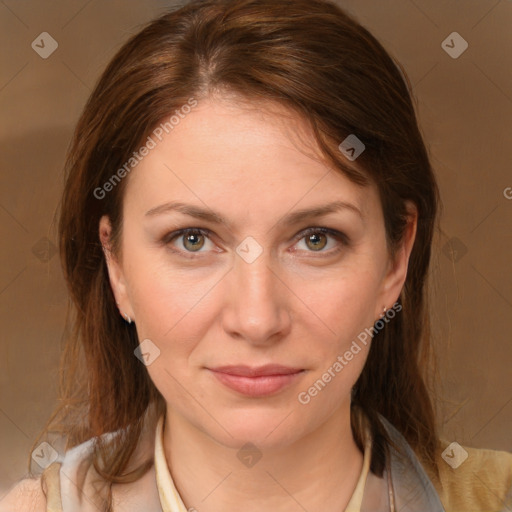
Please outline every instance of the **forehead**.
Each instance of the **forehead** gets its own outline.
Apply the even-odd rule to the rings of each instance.
[[[362,187],[354,183],[324,160],[308,125],[298,114],[279,105],[220,98],[210,98],[202,101],[159,140],[154,137],[155,145],[130,174],[124,206],[149,209],[161,203],[177,199],[213,207],[218,204],[236,206],[247,216],[256,212],[286,210],[324,202],[351,200],[363,213],[371,214],[372,203],[378,200],[374,185]]]

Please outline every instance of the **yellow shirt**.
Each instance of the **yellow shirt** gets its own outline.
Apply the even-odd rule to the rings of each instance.
[[[512,512],[512,453],[487,449],[479,449],[468,447],[461,447],[467,452],[468,457],[459,467],[453,468],[441,456],[442,450],[439,455],[439,465],[440,481],[436,481],[433,475],[429,475],[447,512]],[[443,449],[448,448],[451,443],[443,441]]]

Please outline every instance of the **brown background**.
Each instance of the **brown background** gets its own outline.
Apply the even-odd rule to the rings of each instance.
[[[504,190],[512,185],[511,162],[512,152],[512,68],[510,61],[512,46],[512,0],[340,0],[339,4],[355,15],[407,69],[417,98],[420,122],[436,170],[443,198],[442,232],[437,236],[434,249],[432,310],[443,386],[443,400],[438,402],[444,438],[467,445],[512,451],[512,390],[511,363],[512,275],[509,270],[512,247],[512,201],[505,197]],[[0,3],[0,41],[3,57],[0,69],[1,154],[0,181],[0,234],[2,242],[0,280],[0,319],[2,327],[0,350],[0,496],[25,473],[30,444],[55,403],[57,366],[61,344],[67,300],[58,258],[54,253],[56,240],[53,220],[62,187],[62,165],[72,130],[98,76],[119,46],[144,23],[172,6],[172,2],[108,0],[37,2],[33,0],[6,0]],[[42,59],[30,46],[41,32],[49,32],[58,43],[58,49],[47,59]],[[470,44],[458,59],[451,58],[440,45],[455,30]]]

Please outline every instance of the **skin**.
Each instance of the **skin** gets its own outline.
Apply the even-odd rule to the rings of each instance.
[[[109,253],[110,224],[107,216],[100,220],[99,233],[106,252],[111,285],[121,311],[134,319],[140,340],[149,339],[160,349],[160,356],[146,368],[168,405],[164,432],[164,447],[168,466],[185,505],[205,512],[306,510],[327,512],[345,510],[362,470],[363,456],[354,441],[350,426],[350,391],[362,371],[370,344],[365,347],[305,406],[297,400],[350,346],[353,340],[397,301],[406,277],[407,265],[416,230],[416,213],[411,206],[411,219],[402,245],[392,261],[386,245],[383,214],[375,185],[358,187],[323,161],[306,124],[294,114],[277,105],[256,105],[226,95],[204,100],[169,133],[130,174],[124,198],[121,255]],[[305,370],[292,384],[271,397],[248,397],[226,387],[215,378],[207,368],[231,364],[261,365],[273,362]],[[174,211],[147,216],[146,212],[172,200],[217,211],[227,222],[218,224]],[[361,216],[349,208],[289,225],[280,220],[287,214],[341,200],[357,207]],[[237,452],[247,441],[257,446],[263,457],[250,469],[237,458]],[[251,263],[246,262],[235,250],[250,235],[264,251]],[[347,234],[348,244],[317,232],[316,246],[301,232],[310,227],[327,227]],[[186,236],[164,241],[166,235],[182,228],[204,228],[211,234],[184,245]]]

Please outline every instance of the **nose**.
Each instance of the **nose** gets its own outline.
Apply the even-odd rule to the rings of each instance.
[[[291,327],[290,302],[290,292],[280,278],[276,271],[272,269],[271,262],[264,251],[252,264],[247,262],[242,258],[236,255],[233,269],[227,276],[227,285],[226,302],[222,310],[222,324],[225,331],[231,336],[255,345],[266,345],[275,343],[289,333]]]

